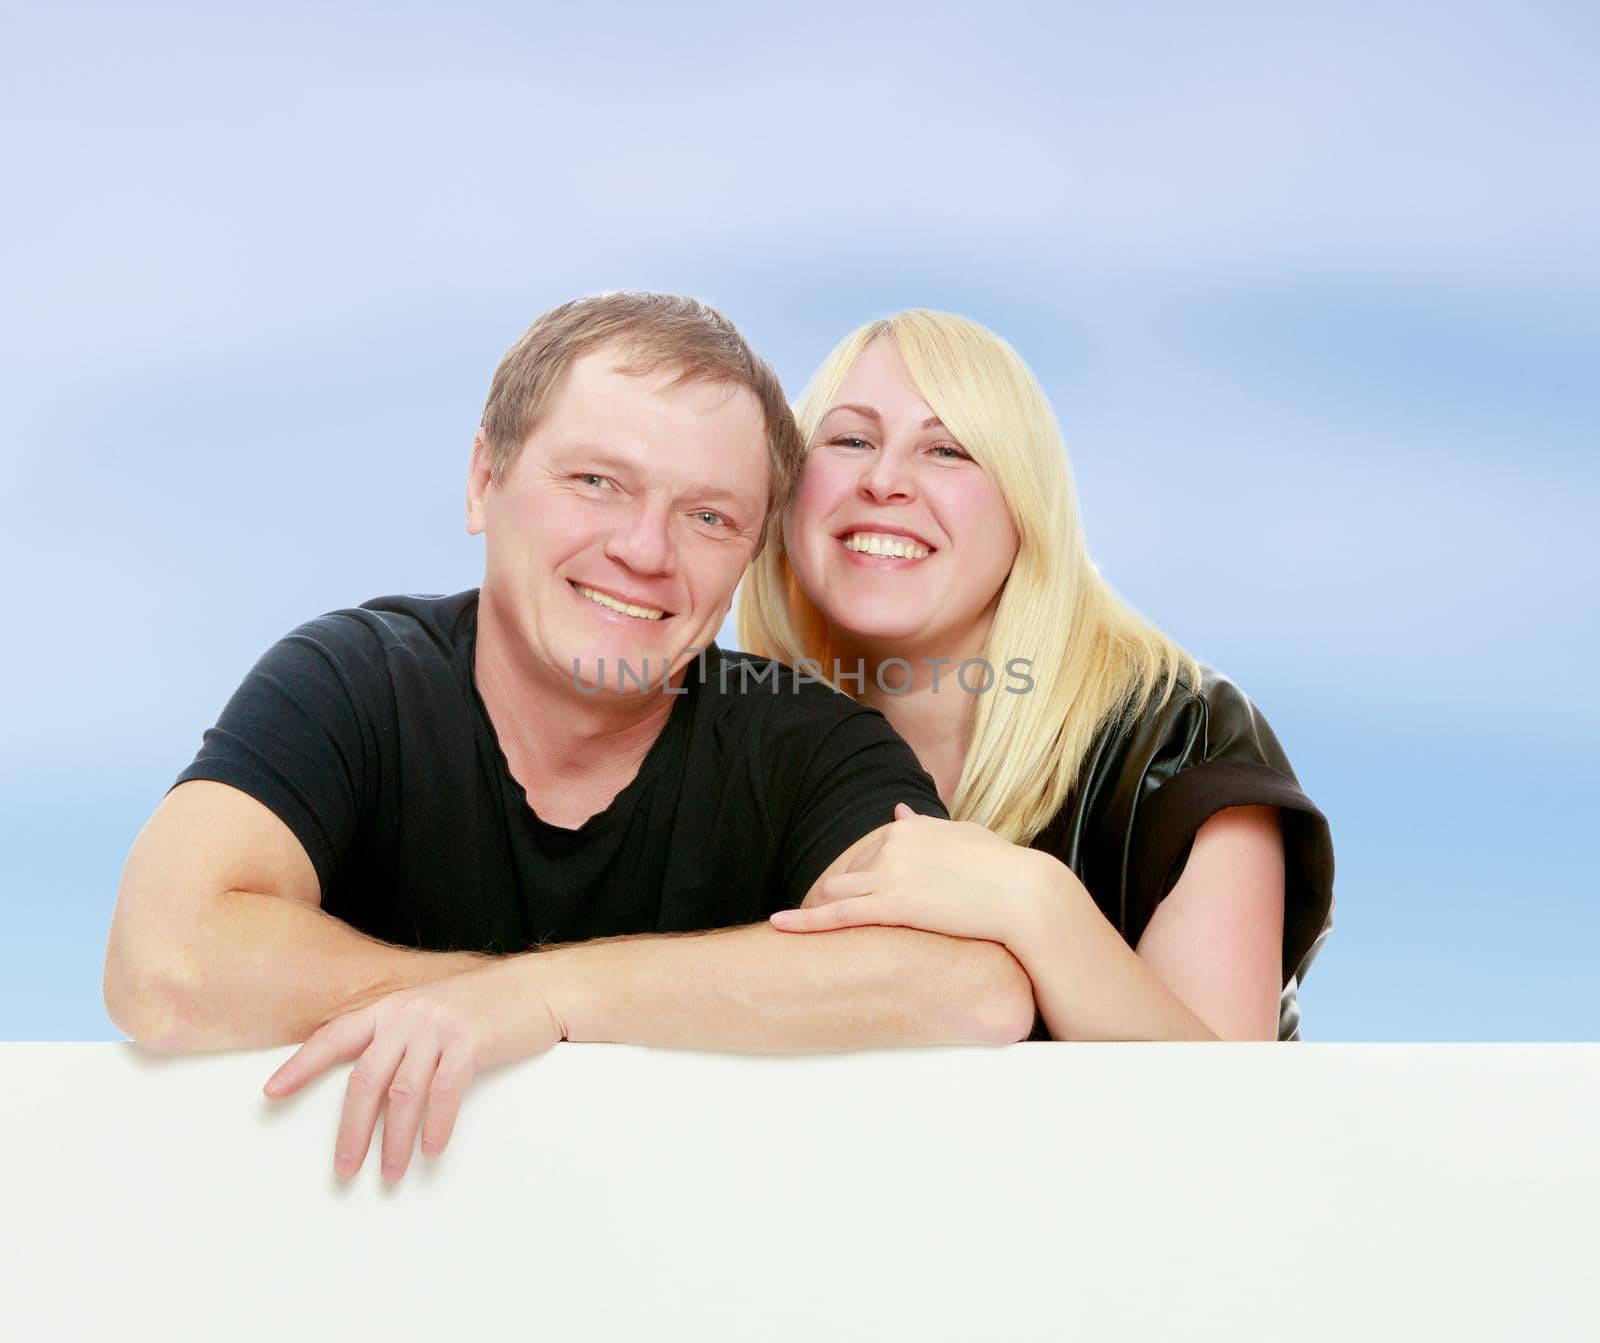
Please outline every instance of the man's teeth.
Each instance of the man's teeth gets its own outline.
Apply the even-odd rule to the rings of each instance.
[[[887,535],[863,534],[852,534],[843,539],[844,546],[850,550],[871,555],[913,559],[920,559],[931,553],[929,549],[902,537]]]
[[[666,612],[657,609],[639,606],[616,599],[598,591],[579,584],[573,584],[581,595],[605,607],[633,617],[649,620],[660,620]]]

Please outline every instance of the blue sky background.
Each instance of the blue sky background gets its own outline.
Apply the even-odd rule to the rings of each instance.
[[[1334,826],[1338,925],[1302,993],[1308,1039],[1597,1039],[1595,697],[1600,309],[1595,8],[1578,4],[980,5],[145,5],[0,8],[0,398],[0,564],[10,576],[9,655],[0,662],[0,1039],[116,1039],[98,996],[104,940],[127,846],[255,656],[304,617],[387,592],[460,590],[479,581],[482,541],[465,536],[461,502],[469,441],[495,361],[539,311],[584,291],[638,286],[692,292],[724,307],[795,391],[834,341],[860,321],[915,304],[983,320],[1020,348],[1051,395],[1068,440],[1095,560],[1127,598],[1255,697]]]

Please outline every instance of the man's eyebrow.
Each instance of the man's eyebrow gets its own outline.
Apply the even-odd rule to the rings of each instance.
[[[614,451],[585,444],[571,444],[565,450],[566,455],[585,464],[620,472],[637,474],[641,469],[642,463],[628,456],[618,454]],[[752,509],[757,505],[750,496],[736,492],[722,485],[694,482],[678,492],[680,498],[691,498],[737,504]]]
[[[576,441],[559,445],[551,454],[551,464],[559,470],[599,468],[627,475],[636,475],[640,470],[642,464],[634,458],[608,450],[587,442]]]
[[[748,496],[731,490],[723,486],[695,483],[685,488],[681,493],[683,497],[731,503],[754,507],[754,501]]]
[[[838,411],[852,411],[881,424],[881,416],[877,410],[870,406],[852,403],[842,403],[831,407],[824,417],[824,419]],[[932,416],[925,420],[920,427],[924,429],[941,428],[945,427],[938,416]]]

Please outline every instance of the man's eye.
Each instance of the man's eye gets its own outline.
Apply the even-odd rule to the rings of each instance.
[[[596,488],[609,488],[611,483],[608,477],[595,473],[580,473],[575,478],[586,485],[590,485]]]

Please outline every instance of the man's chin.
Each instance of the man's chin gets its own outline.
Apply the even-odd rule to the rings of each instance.
[[[589,649],[582,655],[569,658],[566,665],[571,669],[574,687],[584,694],[628,695],[660,694],[680,681],[679,672],[695,657],[692,649],[633,647]]]

